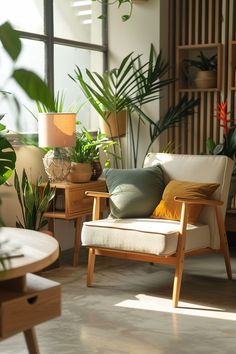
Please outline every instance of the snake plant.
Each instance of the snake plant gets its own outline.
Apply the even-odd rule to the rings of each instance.
[[[16,227],[29,229],[37,231],[41,229],[47,224],[47,220],[43,220],[43,214],[48,208],[51,202],[55,195],[55,188],[50,188],[50,181],[46,184],[45,188],[40,191],[40,185],[42,181],[41,177],[36,180],[35,186],[30,182],[26,173],[25,168],[22,175],[21,184],[19,178],[17,172],[15,172],[14,183],[15,188],[20,205],[22,214],[23,222],[18,219],[16,223]]]

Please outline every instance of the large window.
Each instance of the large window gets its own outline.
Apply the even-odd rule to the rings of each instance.
[[[97,119],[93,119],[91,108],[84,97],[77,84],[67,74],[73,75],[76,65],[83,71],[87,68],[101,73],[103,71],[107,50],[102,34],[106,33],[106,23],[97,18],[102,14],[103,9],[99,1],[84,0],[1,0],[0,9],[0,22],[10,21],[22,39],[23,49],[17,61],[17,65],[34,71],[47,81],[55,94],[59,91],[65,93],[65,111],[72,105],[77,108],[81,107],[78,114],[78,119],[88,129],[97,129]],[[29,111],[37,115],[37,111],[35,103],[29,100],[16,84],[9,82],[3,87],[16,95],[21,105],[21,113],[17,120],[17,115],[9,105],[1,106],[1,112],[7,113],[4,120],[10,130],[24,132],[37,132],[37,122]],[[11,63],[4,51],[0,47],[0,76],[2,80],[11,69]]]

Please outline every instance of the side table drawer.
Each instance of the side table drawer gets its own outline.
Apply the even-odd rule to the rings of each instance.
[[[49,320],[60,315],[61,311],[61,291],[59,284],[35,275],[29,274],[27,277],[27,287],[28,289],[26,293],[19,294],[5,290],[1,290],[0,301],[0,337],[4,338],[25,330],[45,321]]]
[[[94,198],[85,196],[85,192],[88,190],[94,190],[104,192],[106,191],[106,187],[105,184],[100,185],[95,187],[91,186],[88,182],[88,186],[83,187],[83,190],[68,190],[66,208],[66,214],[68,217],[72,217],[79,214],[83,215],[85,212],[90,211],[92,213]],[[102,198],[101,203],[101,209],[104,210],[106,209],[106,200]]]

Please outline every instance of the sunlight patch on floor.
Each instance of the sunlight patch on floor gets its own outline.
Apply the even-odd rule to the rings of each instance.
[[[143,294],[137,294],[135,300],[125,300],[118,303],[113,306],[115,306],[128,308],[133,309],[146,310],[163,312],[170,313],[174,313],[178,314],[195,316],[211,318],[227,320],[236,321],[236,313],[232,312],[226,312],[225,309],[194,304],[180,301],[178,308],[172,308],[172,299],[164,299],[164,298],[148,296]]]

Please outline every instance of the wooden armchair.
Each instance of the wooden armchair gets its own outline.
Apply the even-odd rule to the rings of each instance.
[[[94,268],[96,255],[108,256],[147,262],[170,264],[175,266],[175,272],[172,301],[174,307],[178,307],[185,255],[193,255],[203,253],[221,251],[224,257],[228,278],[232,280],[232,274],[229,255],[228,244],[224,224],[228,192],[233,166],[233,161],[224,156],[210,156],[159,154],[149,154],[145,161],[145,167],[160,163],[164,171],[164,176],[166,184],[173,179],[200,182],[215,182],[221,184],[212,197],[215,199],[191,199],[181,198],[176,194],[175,201],[182,204],[180,221],[144,218],[145,219],[100,219],[100,204],[101,198],[110,198],[109,193],[97,192],[86,192],[87,196],[94,197],[93,221],[84,223],[82,231],[82,244],[89,247],[87,285],[92,286]],[[189,207],[194,204],[202,204],[204,208],[200,216],[200,222],[194,225],[188,223]]]

